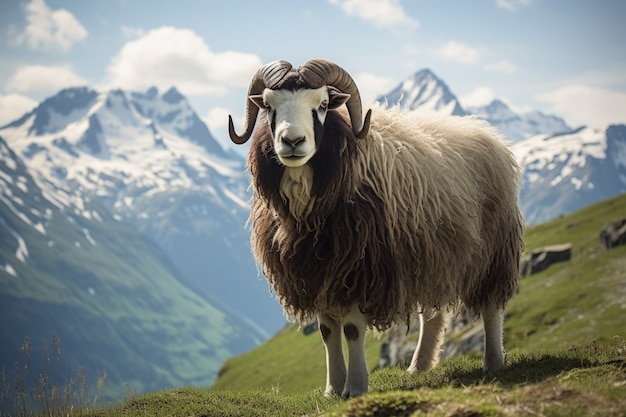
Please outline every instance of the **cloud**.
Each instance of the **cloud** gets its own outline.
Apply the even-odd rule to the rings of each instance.
[[[452,40],[436,51],[437,55],[443,59],[452,61],[466,65],[471,65],[479,63],[483,53],[477,49],[456,41]]]
[[[17,46],[25,45],[30,48],[36,50],[45,50],[56,49],[66,52],[70,50],[73,44],[84,39],[88,33],[84,26],[76,19],[72,13],[64,9],[51,10],[46,4],[44,0],[31,0],[25,7],[26,26],[22,32],[18,33],[12,41],[13,44]]]
[[[246,87],[253,73],[263,64],[257,55],[233,51],[213,52],[203,39],[191,30],[171,27],[162,27],[147,32],[136,39],[128,41],[113,59],[107,69],[109,86],[131,89],[142,89],[153,85],[162,88],[168,88],[174,85],[183,93],[189,95],[197,95],[209,94],[220,95],[225,93],[229,87]]]
[[[127,26],[121,26],[121,31],[125,38],[129,39],[133,39],[138,38],[146,33],[145,32],[144,30],[140,28]]]
[[[53,66],[31,65],[19,67],[16,71],[10,78],[5,86],[6,92],[54,92],[63,88],[75,86],[80,86],[88,84],[86,80],[74,72],[71,68],[63,66]]]
[[[19,118],[37,106],[38,102],[28,97],[18,94],[9,94],[7,95],[0,95],[0,126],[3,126]]]
[[[362,101],[365,106],[368,103],[373,103],[377,97],[386,93],[398,83],[390,78],[382,77],[369,73],[362,72],[354,75],[354,79],[359,89]]]
[[[520,10],[531,5],[534,0],[496,0],[496,5],[500,8],[513,12],[519,11]]]
[[[507,60],[500,60],[500,61],[486,65],[485,68],[486,71],[504,73],[508,74],[513,73],[518,69],[514,64]]]
[[[202,118],[209,127],[212,132],[219,131],[225,129],[228,123],[228,116],[233,115],[233,120],[236,126],[243,126],[244,122],[244,117],[238,117],[233,114],[233,112],[226,108],[220,107],[215,107],[208,111]]]
[[[463,107],[473,107],[484,106],[491,103],[496,97],[494,91],[490,88],[486,86],[478,86],[469,93],[465,95],[459,97],[460,103],[461,101]]]
[[[588,125],[594,127],[602,127],[608,124],[626,123],[626,93],[578,84],[579,85],[568,85],[545,93],[537,94],[534,98],[539,101],[549,103],[551,107],[550,111],[562,116],[569,122],[575,125]]]
[[[243,149],[237,149],[240,147],[234,145],[227,134],[228,116],[232,115],[236,129],[242,129],[246,117],[242,115],[240,116],[235,114],[229,109],[222,107],[215,107],[211,109],[203,116],[200,117],[208,127],[212,134],[224,149],[232,148],[239,151],[243,151]]]
[[[398,0],[329,0],[330,3],[341,8],[348,16],[356,16],[361,19],[372,24],[379,29],[388,29],[394,32],[398,32],[402,30],[413,30],[419,28],[419,22],[406,14],[403,9]]]

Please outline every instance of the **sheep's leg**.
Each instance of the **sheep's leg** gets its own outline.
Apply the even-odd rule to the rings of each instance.
[[[340,322],[335,320],[327,314],[319,314],[318,319],[320,331],[326,352],[326,359],[327,371],[326,386],[324,395],[328,397],[334,395],[340,395],[345,384],[346,378],[346,368],[343,351]]]
[[[356,397],[368,391],[368,372],[366,360],[364,343],[367,326],[367,319],[365,315],[361,313],[359,308],[355,305],[348,314],[344,317],[343,328],[348,347],[348,373],[346,383],[342,395],[345,398]]]
[[[440,311],[428,319],[424,318],[424,314],[420,314],[420,330],[418,344],[412,358],[408,371],[412,373],[419,371],[424,371],[432,367],[438,363],[446,325],[447,315],[445,311]]]
[[[502,337],[503,317],[503,312],[499,310],[483,310],[481,314],[484,326],[484,339],[485,345],[483,367],[484,371],[494,371],[504,367],[504,354]]]

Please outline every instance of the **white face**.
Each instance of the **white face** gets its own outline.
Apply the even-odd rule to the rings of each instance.
[[[271,124],[275,151],[281,162],[287,167],[299,167],[305,165],[316,152],[315,130],[314,126],[316,122],[324,124],[328,110],[340,106],[349,98],[349,94],[344,94],[333,88],[325,86],[317,89],[301,89],[294,91],[265,89],[262,95],[249,97],[258,106],[267,110],[267,121]]]

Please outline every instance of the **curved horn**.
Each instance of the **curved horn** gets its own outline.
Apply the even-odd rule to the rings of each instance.
[[[269,63],[260,68],[254,75],[249,85],[246,101],[246,117],[245,122],[244,131],[240,136],[235,132],[233,120],[231,115],[229,115],[229,134],[232,141],[236,144],[243,144],[249,139],[254,129],[259,108],[249,100],[249,96],[261,94],[265,88],[272,88],[279,85],[292,68],[292,66],[289,62],[280,60]]]
[[[305,62],[299,69],[300,73],[304,81],[313,88],[318,88],[324,85],[329,85],[335,87],[344,93],[351,94],[346,104],[350,117],[353,131],[358,138],[362,138],[366,136],[369,130],[371,114],[371,108],[367,113],[363,122],[362,119],[362,106],[360,94],[356,84],[348,72],[336,64],[330,61],[321,59],[316,59]]]

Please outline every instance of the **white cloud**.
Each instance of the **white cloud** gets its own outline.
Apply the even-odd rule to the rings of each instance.
[[[388,29],[394,32],[398,32],[402,30],[413,30],[419,27],[419,22],[406,14],[403,9],[398,0],[329,0],[330,3],[341,8],[348,16],[356,16],[364,21],[372,23],[376,27],[382,29]]]
[[[232,51],[214,52],[210,49],[203,39],[191,30],[171,27],[162,27],[147,32],[136,39],[128,41],[113,59],[107,70],[110,86],[132,89],[139,89],[154,86],[164,89],[174,85],[186,95],[203,94],[224,94],[228,87],[243,87],[247,86],[253,73],[263,64],[257,55]]]
[[[463,107],[474,107],[483,106],[491,103],[496,97],[494,91],[490,88],[486,86],[478,86],[469,93],[458,97]]]
[[[202,118],[212,132],[220,131],[226,128],[228,124],[228,116],[234,113],[228,109],[221,107],[215,107],[208,111]],[[236,126],[242,126],[244,122],[244,117],[236,117],[233,115],[233,120]]]
[[[44,0],[32,0],[25,6],[26,26],[22,32],[18,33],[12,41],[13,44],[18,46],[25,45],[30,48],[36,50],[41,50],[58,49],[65,52],[69,51],[73,44],[84,39],[88,33],[84,26],[74,17],[74,15],[65,9],[51,10],[46,4]]]
[[[437,55],[443,59],[452,61],[466,65],[471,65],[479,63],[483,52],[477,49],[456,41],[451,40],[437,51]]]
[[[242,146],[236,145],[230,140],[227,127],[228,125],[228,116],[232,114],[234,124],[237,131],[241,130],[243,128],[245,120],[245,116],[235,114],[227,108],[219,107],[215,107],[210,110],[203,116],[200,117],[208,127],[212,134],[224,149],[232,149],[240,153],[245,157],[249,146]]]
[[[7,95],[0,95],[0,126],[3,126],[19,118],[37,106],[38,102],[26,96],[18,94],[9,94]]]
[[[390,78],[380,77],[370,73],[365,73],[358,73],[353,77],[359,89],[364,106],[374,102],[378,96],[387,93],[390,89],[394,87],[397,82]]]
[[[5,87],[6,92],[54,92],[62,88],[85,85],[89,83],[67,66],[53,66],[31,65],[18,68],[8,81]]]
[[[535,0],[496,0],[496,5],[501,8],[509,11],[514,12],[518,11],[525,7],[527,7]]]
[[[612,123],[626,123],[626,93],[588,86],[580,85],[568,85],[546,93],[538,94],[533,98],[539,101],[549,103],[551,107],[550,111],[562,116],[573,125],[588,125],[594,127],[602,127]]]
[[[121,29],[122,34],[128,39],[133,39],[138,38],[146,33],[143,29],[134,27],[126,26],[122,26]]]
[[[500,60],[500,61],[493,63],[485,65],[485,70],[492,72],[507,73],[512,73],[517,70],[516,66],[508,60]]]

